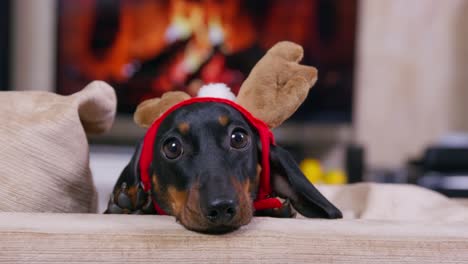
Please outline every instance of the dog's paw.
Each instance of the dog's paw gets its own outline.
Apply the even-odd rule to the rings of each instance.
[[[134,186],[128,187],[127,183],[123,182],[120,187],[115,189],[111,195],[109,200],[107,210],[103,213],[108,214],[153,214],[154,208],[152,205],[152,201],[151,196],[144,192],[141,186],[138,185]]]

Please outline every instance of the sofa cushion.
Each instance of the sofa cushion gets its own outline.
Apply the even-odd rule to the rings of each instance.
[[[61,96],[53,93],[28,91],[20,92],[0,92],[0,211],[21,212],[94,212],[96,208],[96,194],[89,167],[89,150],[86,133],[100,133],[109,129],[114,119],[116,104],[116,98],[114,90],[107,83],[97,81],[90,84],[82,91],[70,96]]]

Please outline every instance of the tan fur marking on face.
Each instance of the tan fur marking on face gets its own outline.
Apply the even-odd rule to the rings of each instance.
[[[187,199],[187,193],[184,191],[178,191],[175,187],[171,186],[169,186],[167,192],[169,197],[170,205],[172,209],[173,215],[178,217],[183,210],[185,206]]]
[[[256,171],[255,182],[252,184],[250,184],[250,188],[252,188],[248,191],[252,192],[254,191],[253,188],[257,188],[259,184],[260,180],[261,170],[262,172],[262,166],[259,164],[257,164]]]
[[[235,177],[231,177],[231,181],[234,187],[238,194],[239,204],[239,208],[238,212],[233,220],[235,222],[240,226],[249,223],[253,215],[253,201],[251,200],[249,190],[251,186],[249,179],[242,183],[238,181]]]
[[[205,218],[202,214],[200,206],[199,185],[197,181],[188,191],[188,196],[186,204],[180,214],[176,217],[180,222],[183,225],[188,229],[198,231],[202,231],[208,228],[209,224]]]
[[[229,117],[225,115],[222,115],[218,117],[218,121],[220,125],[221,124],[223,126],[229,125],[228,124],[230,120]]]
[[[182,122],[178,124],[178,129],[180,133],[185,135],[186,134],[189,132],[190,128],[190,124],[186,122]]]
[[[243,188],[244,186],[244,190],[243,191],[248,195],[250,192],[251,186],[249,178],[248,180],[247,178],[246,183],[245,181]]]
[[[155,174],[153,174],[152,177],[152,182],[153,192],[158,193],[160,189],[158,179],[157,180],[158,176]]]

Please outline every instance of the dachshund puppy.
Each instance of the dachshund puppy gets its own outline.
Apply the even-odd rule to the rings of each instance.
[[[148,133],[142,143],[138,145],[132,159],[119,178],[110,199],[106,213],[119,214],[166,214],[174,216],[185,227],[190,230],[208,233],[223,233],[231,231],[249,223],[254,215],[262,216],[291,217],[295,214],[290,204],[301,214],[307,217],[333,218],[342,218],[341,212],[324,197],[317,190],[304,176],[289,153],[272,142],[265,141],[256,119],[243,112],[240,108],[224,101],[199,100],[168,112],[160,121],[154,135]],[[278,204],[276,196],[286,199]]]

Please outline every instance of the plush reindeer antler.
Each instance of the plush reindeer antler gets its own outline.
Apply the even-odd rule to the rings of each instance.
[[[134,121],[140,126],[146,128],[148,127],[159,117],[167,110],[178,103],[191,98],[189,94],[179,91],[171,91],[163,94],[161,98],[154,98],[146,100],[139,104],[134,115]]]
[[[303,57],[303,50],[301,46],[287,41],[278,43],[269,50],[266,54],[255,66],[248,77],[243,84],[237,98],[237,103],[244,107],[256,117],[264,121],[271,128],[277,127],[285,120],[293,114],[306,98],[309,90],[315,83],[317,79],[317,70],[313,67],[302,65],[298,63]],[[144,101],[138,106],[134,115],[134,119],[137,124],[142,127],[148,127],[167,110],[178,103],[191,98],[187,93],[176,91],[164,93],[161,98],[155,98]]]
[[[298,63],[303,57],[303,50],[301,46],[291,42],[280,42],[273,46],[255,66],[241,87],[240,91],[237,98],[237,103],[244,107],[255,116],[268,124],[271,129],[278,126],[295,112],[305,99],[309,90],[315,83],[317,79],[317,70],[313,67],[302,65]]]

